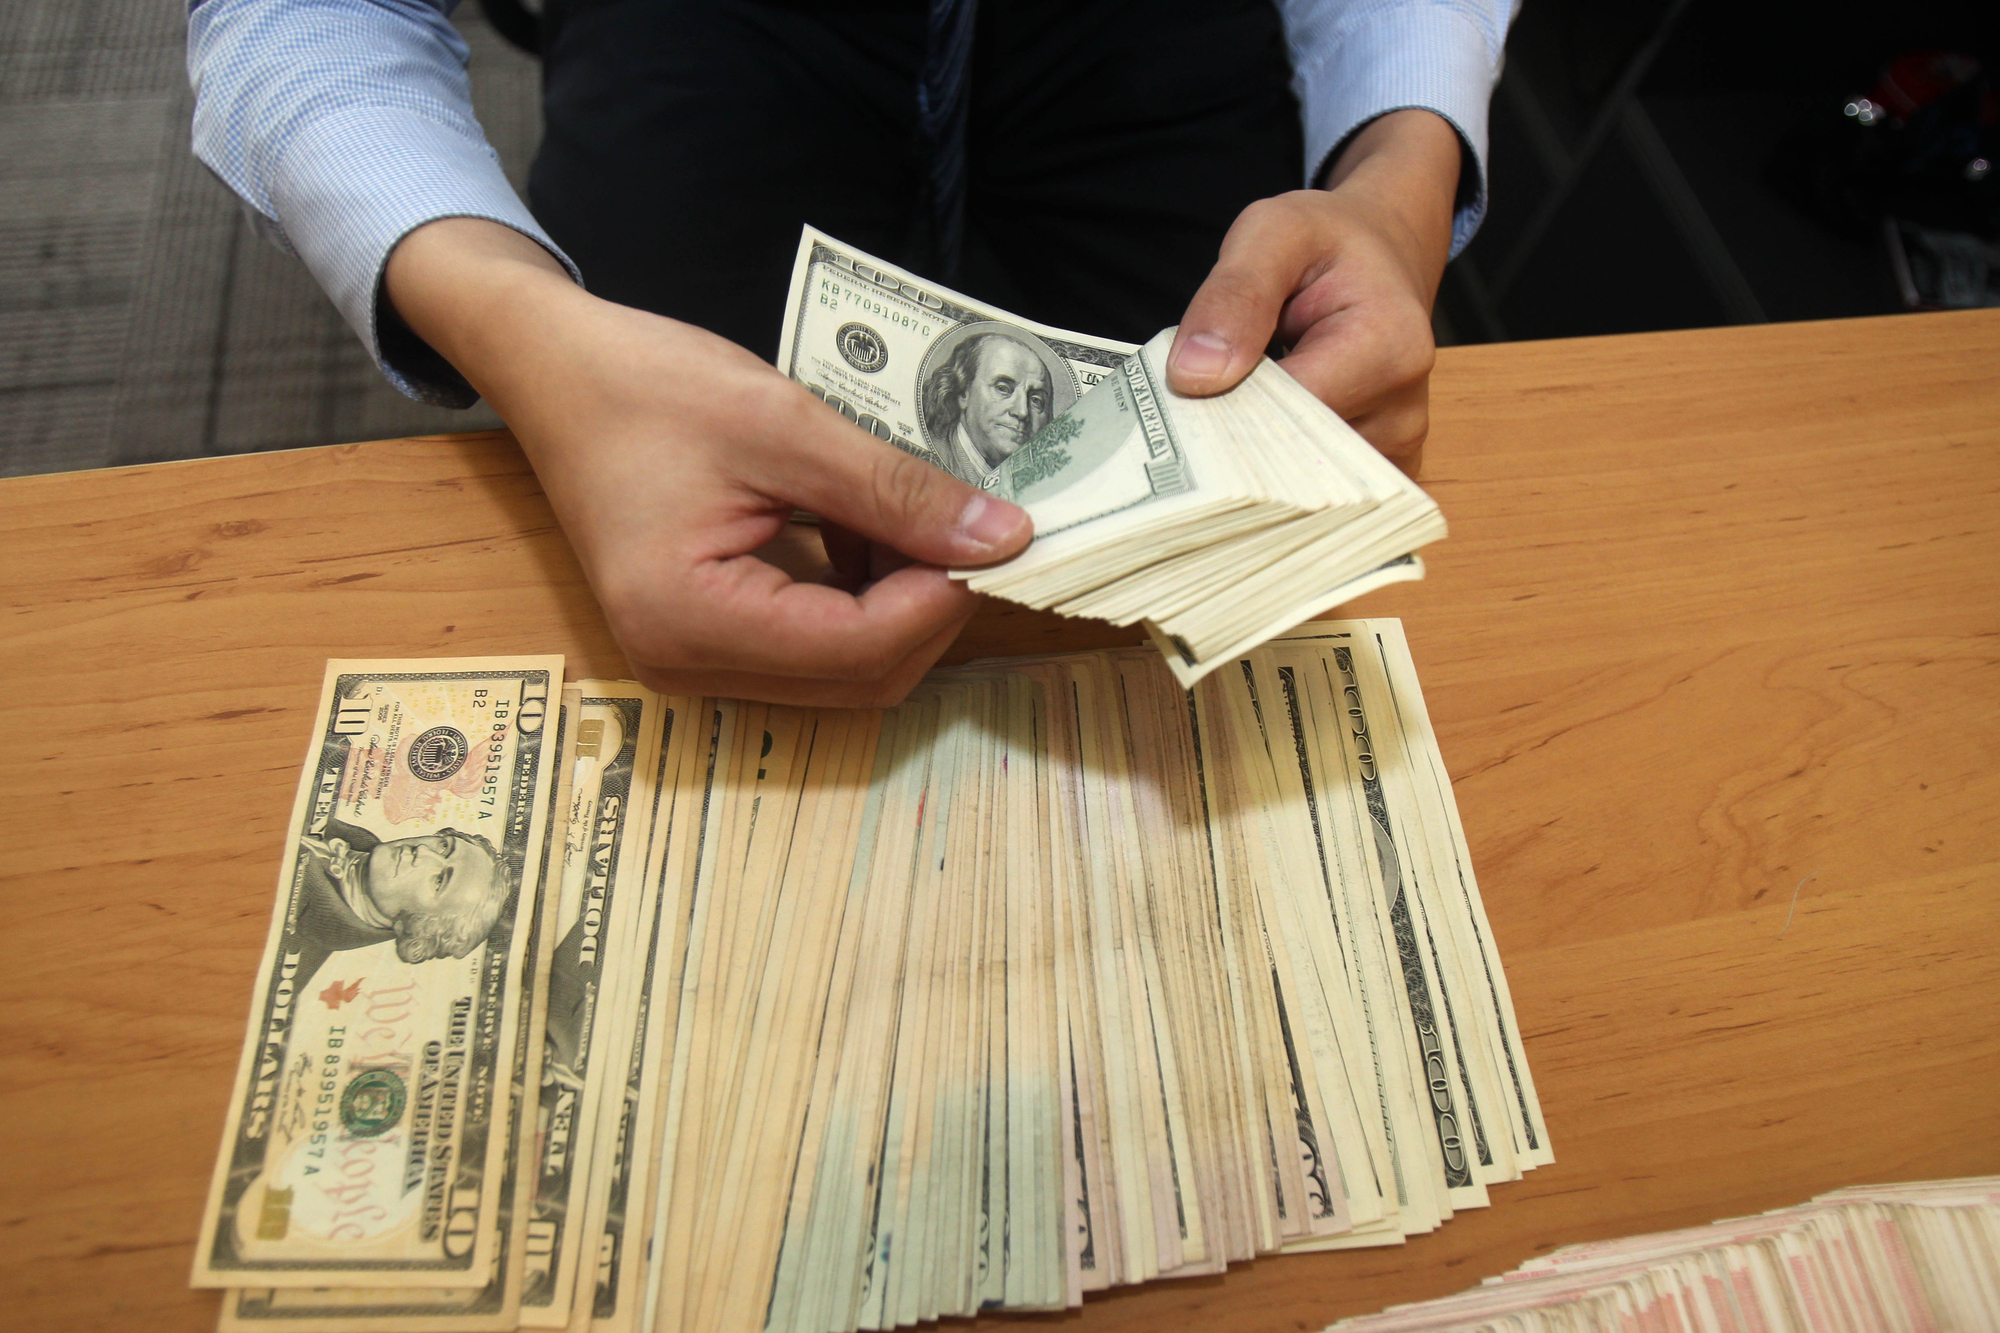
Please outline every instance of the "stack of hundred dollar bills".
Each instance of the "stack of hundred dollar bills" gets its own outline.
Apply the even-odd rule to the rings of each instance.
[[[1051,1311],[1117,1285],[1220,1271],[1261,1254],[1399,1245],[1553,1157],[1499,958],[1400,625],[1381,620],[1305,624],[1184,691],[1150,647],[991,662],[934,672],[896,709],[852,712],[663,696],[626,681],[562,682],[560,658],[329,663],[196,1254],[195,1285],[223,1288],[222,1329],[333,1333],[496,1333],[521,1327],[592,1333],[848,1333],[1000,1308]]]
[[[1210,398],[1188,398],[1168,388],[1165,363],[1175,330],[1164,330],[1142,348],[1050,328],[976,302],[806,228],[795,264],[778,362],[786,373],[875,435],[1024,507],[1035,521],[1035,539],[1025,551],[997,567],[953,572],[973,589],[1044,610],[1145,626],[1184,686],[1286,629],[1379,586],[1423,576],[1415,549],[1446,535],[1436,503],[1269,358],[1232,391]]]

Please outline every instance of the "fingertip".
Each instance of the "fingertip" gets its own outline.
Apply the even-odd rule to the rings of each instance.
[[[1234,387],[1249,368],[1236,369],[1238,340],[1220,332],[1210,331],[1188,332],[1184,325],[1169,353],[1167,366],[1169,386],[1176,392],[1191,396],[1210,396]]]
[[[1027,545],[1033,534],[1033,521],[1025,509],[983,491],[975,490],[967,499],[954,526],[952,540],[965,565],[986,564],[1010,557]]]
[[[1208,331],[1188,332],[1184,331],[1177,336],[1171,355],[1173,366],[1185,374],[1197,377],[1211,377],[1226,373],[1233,358],[1233,341],[1219,332]]]

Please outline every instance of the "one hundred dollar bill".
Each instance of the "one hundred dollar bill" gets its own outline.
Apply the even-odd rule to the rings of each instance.
[[[1119,366],[1136,346],[1045,326],[985,305],[807,228],[795,261],[778,359],[779,368],[875,436],[945,468],[974,485],[985,485],[1003,461]]]
[[[1423,575],[1412,549],[1445,535],[1443,519],[1427,496],[1274,362],[1263,360],[1237,388],[1213,398],[1187,398],[1169,389],[1164,365],[1175,331],[1163,329],[1144,348],[1034,323],[949,290],[806,227],[795,260],[779,354],[779,369],[875,436],[1027,509],[1036,535],[1029,547],[999,565],[952,572],[974,590],[1060,614],[1144,624],[1185,686],[1284,629],[1378,586]]]
[[[489,1282],[497,1257],[505,1162],[513,1142],[510,1096],[531,905],[553,784],[562,658],[528,657],[328,663],[310,754],[296,796],[272,921],[197,1250],[194,1286],[478,1288]]]

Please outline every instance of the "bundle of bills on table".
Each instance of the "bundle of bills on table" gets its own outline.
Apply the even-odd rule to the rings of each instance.
[[[557,682],[550,660],[330,664],[197,1263],[197,1284],[225,1286],[224,1329],[600,1330],[874,1330],[993,1308],[1058,1310],[1109,1286],[1219,1270],[1262,1253],[1396,1244],[1488,1199],[1487,1188],[1553,1159],[1508,992],[1412,664],[1397,621],[1308,623],[1184,691],[1150,648],[989,662],[932,673],[900,707],[873,713],[664,697],[627,682]]]
[[[1326,1333],[1446,1333],[1451,1330],[1509,1330],[1517,1333],[1658,1330],[1664,1333],[1734,1333],[1738,1330],[1799,1330],[1803,1333],[1880,1333],[1885,1330],[1988,1330],[2000,1325],[2000,1176],[1896,1185],[1860,1186],[1824,1194],[1805,1205],[1685,1230],[1564,1247],[1461,1294],[1336,1323]]]
[[[1292,626],[1379,586],[1423,575],[1413,550],[1446,535],[1436,503],[1268,358],[1232,391],[1212,398],[1187,398],[1168,388],[1165,363],[1175,330],[1167,329],[1141,348],[1053,329],[986,306],[806,229],[796,261],[779,357],[779,366],[867,430],[1029,510],[1037,532],[1028,549],[997,567],[953,572],[974,589],[1041,609],[1145,626],[1184,686]]]

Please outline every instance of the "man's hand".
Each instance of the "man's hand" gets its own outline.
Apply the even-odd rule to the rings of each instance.
[[[977,600],[936,566],[986,564],[1017,552],[1032,532],[1026,513],[864,433],[745,350],[695,327],[592,298],[538,244],[496,223],[458,217],[429,223],[404,238],[390,258],[384,285],[403,321],[458,369],[507,421],[528,454],[636,673],[652,689],[815,705],[884,707],[900,700],[952,642]],[[777,535],[794,507],[823,515],[835,568],[822,583],[798,582],[751,553]]]
[[[1326,190],[1301,190],[1254,203],[1240,215],[1225,238],[1218,262],[1188,308],[1169,358],[1170,384],[1178,392],[1207,396],[1233,387],[1254,367],[1274,334],[1290,351],[1280,364],[1387,456],[1414,473],[1428,428],[1427,379],[1436,356],[1430,313],[1449,248],[1462,149],[1456,131],[1442,118],[1421,109],[1384,114],[1353,137],[1329,174]]]

